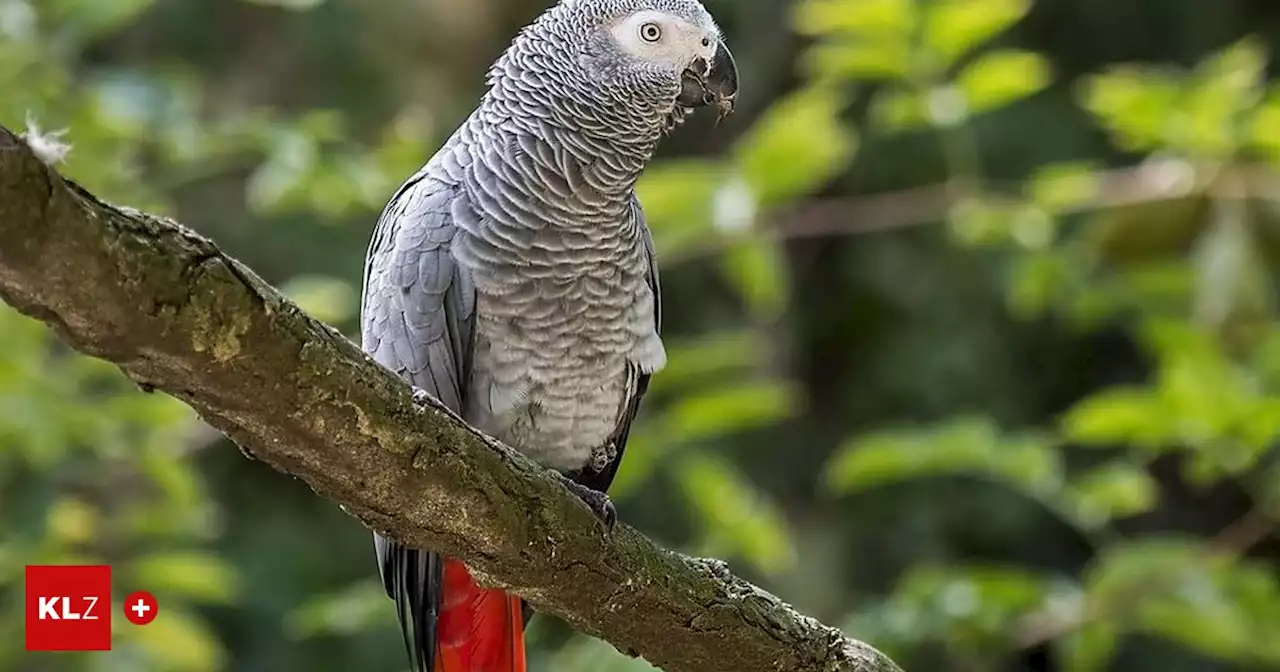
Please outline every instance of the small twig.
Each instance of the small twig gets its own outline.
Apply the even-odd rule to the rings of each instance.
[[[983,194],[1017,194],[1024,188],[1021,182],[987,180],[958,190],[954,181],[909,188],[895,192],[818,200],[774,215],[772,226],[711,237],[702,244],[664,254],[663,261],[668,265],[694,262],[761,235],[771,235],[783,240],[868,234],[909,228],[942,221],[950,211],[966,199]],[[1280,201],[1280,173],[1261,164],[1217,165],[1197,165],[1177,159],[1152,159],[1135,166],[1099,171],[1093,174],[1094,192],[1091,198],[1056,212],[1061,216],[1078,214],[1187,197],[1198,194],[1226,200],[1253,199]],[[1242,190],[1223,185],[1246,185]]]
[[[1255,508],[1219,532],[1208,544],[1206,555],[1211,558],[1224,559],[1238,558],[1263,541],[1276,529],[1277,524],[1262,508]]]

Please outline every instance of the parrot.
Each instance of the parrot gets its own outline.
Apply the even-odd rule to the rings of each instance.
[[[557,0],[520,31],[488,70],[479,103],[427,162],[398,187],[376,221],[366,257],[361,300],[361,348],[377,362],[408,381],[417,397],[430,395],[470,424],[550,470],[612,531],[617,512],[606,493],[618,469],[632,424],[651,379],[667,362],[660,332],[661,300],[653,240],[635,186],[661,140],[701,108],[718,110],[718,120],[732,113],[738,91],[737,65],[714,18],[698,0]],[[381,583],[394,603],[413,672],[526,672],[523,632],[533,610],[517,596],[479,586],[461,560],[406,546],[375,531],[374,544]]]

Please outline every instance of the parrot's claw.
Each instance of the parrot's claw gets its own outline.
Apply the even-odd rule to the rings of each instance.
[[[420,405],[426,405],[430,403],[431,398],[431,394],[424,389],[416,386],[412,386],[412,398],[414,402]]]
[[[555,472],[563,484],[590,508],[602,522],[607,532],[612,532],[616,524],[617,518],[616,508],[607,494],[593,489],[583,485],[558,472]]]

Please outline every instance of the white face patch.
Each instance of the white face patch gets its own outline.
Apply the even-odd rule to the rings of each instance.
[[[699,56],[709,63],[714,56],[719,36],[715,28],[706,28],[692,24],[676,16],[655,10],[643,10],[626,16],[608,28],[619,46],[626,54],[674,71],[681,71]]]

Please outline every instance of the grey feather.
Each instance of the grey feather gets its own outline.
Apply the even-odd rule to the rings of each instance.
[[[622,460],[632,425],[638,413],[641,402],[646,394],[652,373],[642,371],[637,367],[631,367],[627,373],[632,381],[625,408],[611,439],[612,449],[609,459],[601,465],[589,465],[571,474],[572,479],[598,492],[607,492],[615,477]],[[639,199],[632,197],[632,209],[644,232],[643,240],[648,266],[647,282],[654,297],[653,330],[655,334],[661,335],[661,302],[660,279],[653,243]]]
[[[455,228],[450,218],[451,188],[420,173],[406,182],[388,204],[378,222],[367,257],[362,310],[362,346],[375,360],[434,396],[457,413],[462,411],[463,385],[469,367],[474,315],[474,291],[465,274],[454,262],[448,248]],[[413,671],[426,672],[434,661],[436,624],[442,600],[441,588],[443,560],[438,554],[410,548],[375,533],[375,551],[384,588],[394,600]]]
[[[375,360],[437,398],[477,428],[597,492],[604,492],[613,480],[651,376],[666,364],[660,334],[660,287],[652,240],[634,187],[662,137],[690,112],[679,102],[685,65],[710,56],[719,30],[698,0],[561,0],[528,26],[493,65],[481,103],[429,162],[397,191],[378,220],[368,254],[362,302],[362,344]],[[374,537],[383,585],[396,604],[414,672],[425,672],[433,663],[437,619],[440,613],[443,557]],[[664,13],[685,31],[690,53],[648,60],[625,51],[610,27],[639,10]]]

